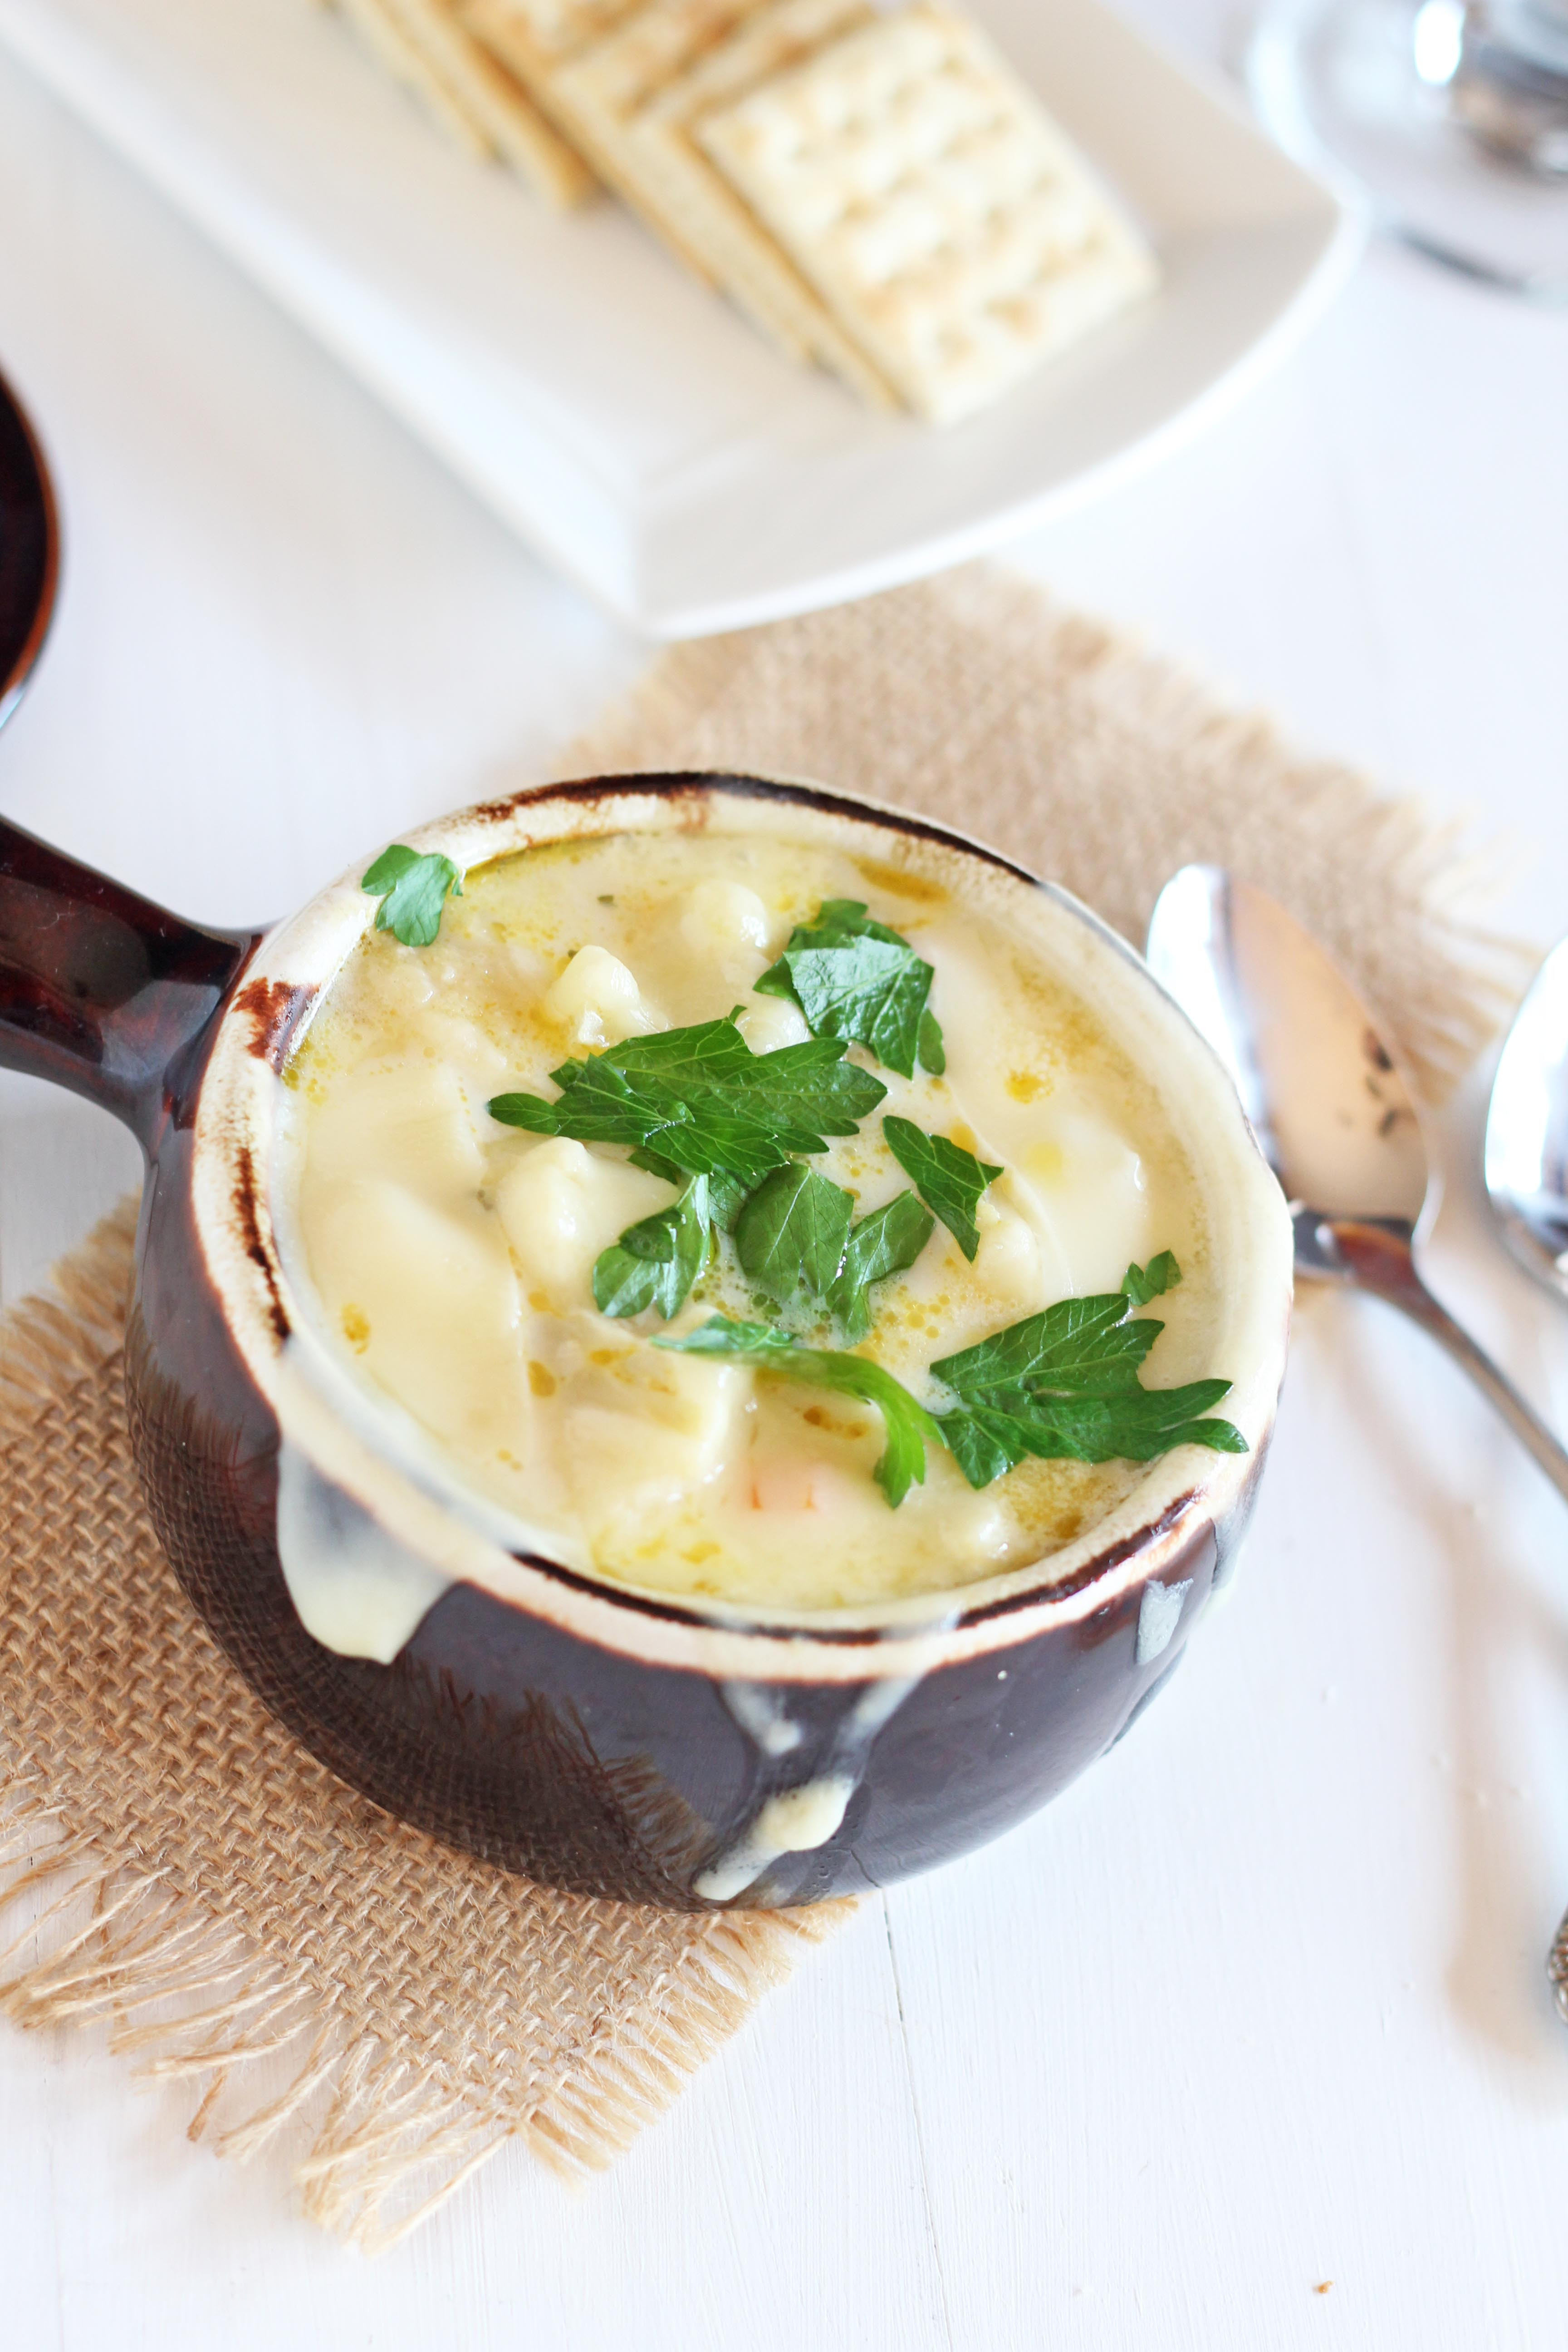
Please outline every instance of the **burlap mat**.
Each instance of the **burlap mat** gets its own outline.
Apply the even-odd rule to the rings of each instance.
[[[368,2246],[410,2229],[510,2135],[568,2172],[605,2163],[651,2119],[839,1910],[698,1919],[558,1895],[446,1851],[346,1790],[265,1714],[195,1622],[142,1514],[126,1442],[119,1362],[133,1221],[128,1205],[0,1329],[0,1897],[28,1922],[5,1958],[0,2000],[19,2023],[96,2021],[153,2076],[190,2077],[196,2133],[236,2156],[288,2144],[306,2211]],[[812,777],[936,814],[1070,885],[1134,939],[1168,872],[1194,856],[1226,861],[1280,896],[1337,950],[1432,1091],[1452,1081],[1487,1037],[1526,975],[1527,958],[1465,920],[1453,843],[1342,769],[1292,762],[1263,722],[1225,713],[1183,679],[997,572],[975,570],[837,612],[667,653],[625,709],[561,761],[560,772],[723,764]]]

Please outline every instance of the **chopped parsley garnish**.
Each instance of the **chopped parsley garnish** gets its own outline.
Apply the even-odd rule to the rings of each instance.
[[[954,1236],[967,1259],[973,1262],[980,1242],[975,1213],[981,1195],[1004,1169],[979,1161],[975,1155],[944,1138],[928,1135],[907,1119],[890,1115],[882,1120],[883,1135],[896,1160],[915,1186],[923,1202]]]
[[[813,924],[795,928],[781,958],[754,982],[757,992],[795,1001],[815,1037],[838,1037],[861,1044],[887,1066],[911,1078],[918,1060],[926,1071],[939,1075],[946,1067],[941,1029],[926,1005],[934,972],[902,935],[870,918],[864,902],[833,898],[823,903]]]
[[[934,1230],[934,1218],[909,1192],[853,1224],[854,1195],[796,1162],[771,1174],[744,1204],[734,1230],[742,1272],[780,1305],[790,1306],[802,1291],[813,1304],[831,1309],[851,1344],[864,1338],[871,1328],[870,1286],[911,1265]]]
[[[707,1258],[711,1219],[708,1178],[693,1176],[675,1202],[625,1230],[616,1244],[601,1253],[592,1269],[595,1303],[606,1317],[622,1318],[653,1308],[668,1320],[680,1308]]]
[[[852,1346],[866,1337],[871,1327],[869,1286],[913,1265],[934,1230],[935,1219],[912,1192],[906,1192],[852,1226],[827,1301]]]
[[[787,1333],[764,1325],[740,1323],[718,1315],[683,1338],[656,1340],[653,1345],[689,1354],[724,1357],[752,1362],[765,1371],[856,1398],[877,1407],[882,1414],[887,1443],[873,1472],[890,1506],[897,1508],[913,1483],[924,1483],[927,1443],[943,1442],[937,1420],[885,1369],[859,1355],[805,1348]]]
[[[1180,1268],[1173,1254],[1167,1250],[1159,1254],[1142,1269],[1134,1265],[1129,1266],[1121,1287],[1134,1307],[1143,1306],[1175,1286],[1181,1280]]]
[[[595,1264],[595,1297],[602,1313],[623,1318],[652,1306],[668,1318],[681,1305],[704,1265],[711,1229],[735,1230],[743,1268],[781,1303],[801,1286],[820,1304],[837,1274],[849,1228],[853,1198],[795,1158],[826,1151],[827,1136],[849,1136],[886,1096],[880,1080],[846,1059],[844,1041],[819,1038],[764,1055],[752,1054],[731,1017],[626,1041],[590,1058],[567,1061],[551,1074],[561,1093],[554,1102],[525,1092],[497,1096],[488,1107],[499,1122],[536,1133],[629,1147],[634,1163],[683,1188],[679,1202],[626,1232]],[[705,1180],[700,1195],[689,1180]]]
[[[743,1204],[733,1233],[741,1269],[758,1287],[781,1305],[788,1306],[803,1289],[813,1304],[825,1305],[843,1261],[854,1209],[854,1195],[795,1160],[772,1172]]]
[[[1173,1286],[1181,1276],[1171,1253],[1162,1253],[1146,1269],[1131,1265],[1121,1292],[1064,1301],[931,1367],[931,1372],[963,1400],[962,1409],[934,1415],[884,1368],[859,1355],[808,1348],[784,1330],[716,1316],[683,1338],[657,1340],[653,1344],[679,1352],[746,1360],[763,1370],[858,1398],[881,1410],[888,1441],[874,1474],[894,1508],[925,1475],[925,1447],[936,1442],[951,1451],[971,1486],[981,1489],[1026,1458],[1148,1461],[1184,1442],[1237,1454],[1249,1449],[1229,1423],[1201,1416],[1229,1390],[1230,1382],[1217,1379],[1160,1391],[1142,1386],[1138,1370],[1164,1325],[1131,1315],[1134,1304]]]
[[[828,900],[756,985],[763,992],[795,998],[815,1033],[808,1042],[759,1055],[749,1048],[735,1016],[626,1041],[553,1070],[557,1098],[511,1092],[490,1100],[492,1117],[524,1131],[627,1149],[632,1160],[678,1189],[674,1202],[624,1231],[593,1266],[594,1302],[607,1318],[678,1313],[709,1263],[716,1231],[731,1232],[739,1271],[776,1307],[832,1314],[851,1349],[870,1332],[872,1286],[913,1265],[941,1221],[972,1263],[979,1249],[978,1202],[1003,1169],[897,1115],[882,1118],[883,1139],[913,1186],[857,1223],[854,1194],[803,1161],[827,1150],[827,1138],[851,1136],[888,1095],[882,1082],[846,1056],[856,1041],[902,1074],[942,1068],[942,1036],[926,1005],[932,972],[899,935],[870,920],[860,902]],[[1247,1444],[1234,1425],[1209,1413],[1231,1385],[1219,1378],[1162,1390],[1144,1386],[1141,1369],[1164,1325],[1138,1312],[1182,1279],[1168,1250],[1129,1270],[1118,1293],[1064,1300],[929,1367],[956,1402],[937,1414],[883,1367],[859,1353],[816,1348],[774,1325],[714,1316],[694,1331],[652,1343],[686,1354],[729,1358],[877,1406],[887,1438],[874,1474],[893,1507],[925,1476],[927,1445],[945,1445],[973,1488],[984,1487],[1027,1458],[1146,1462],[1185,1442],[1242,1454]],[[402,937],[434,939],[447,890],[462,887],[456,867],[394,848],[365,877],[388,891],[377,920]],[[435,863],[451,878],[419,882],[415,870]]]
[[[1227,1380],[1208,1380],[1159,1391],[1142,1386],[1139,1371],[1164,1324],[1132,1314],[1134,1307],[1174,1286],[1181,1274],[1172,1254],[1165,1251],[1143,1268],[1130,1265],[1121,1292],[1066,1299],[930,1368],[961,1401],[961,1410],[938,1416],[944,1438],[972,1486],[982,1488],[1026,1458],[1148,1461],[1181,1444],[1194,1443],[1220,1452],[1245,1453],[1247,1443],[1228,1421],[1204,1417],[1230,1390]]]
[[[846,1045],[834,1039],[814,1039],[765,1055],[752,1055],[731,1018],[626,1041],[586,1060],[569,1060],[550,1074],[562,1091],[554,1102],[524,1092],[498,1096],[488,1106],[498,1121],[533,1132],[632,1147],[640,1166],[735,1180],[749,1191],[795,1155],[824,1152],[828,1136],[849,1136],[887,1093],[879,1079],[844,1059]]]
[[[732,1234],[741,1209],[748,1196],[747,1186],[738,1179],[723,1174],[711,1174],[706,1177],[709,1219],[712,1227]],[[638,1148],[628,1152],[630,1162],[681,1189],[689,1181],[685,1171],[654,1150]]]
[[[462,894],[462,875],[454,862],[441,853],[418,854],[406,845],[394,844],[382,853],[362,877],[361,889],[381,898],[374,928],[391,931],[401,943],[413,947],[429,946],[436,940],[447,896]]]

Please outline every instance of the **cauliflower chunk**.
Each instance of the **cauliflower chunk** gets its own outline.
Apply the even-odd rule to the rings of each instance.
[[[988,1197],[982,1199],[975,1213],[980,1236],[973,1269],[976,1279],[987,1290],[1014,1305],[1033,1307],[1041,1292],[1042,1272],[1039,1241],[1028,1222],[1015,1208]]]
[[[707,961],[718,961],[728,967],[743,950],[752,957],[768,950],[769,918],[762,898],[743,884],[711,877],[698,883],[688,892],[679,919],[680,938],[692,953]]]
[[[800,1009],[793,1001],[766,995],[753,997],[742,1013],[737,1025],[752,1053],[764,1054],[806,1041],[811,1034]]]
[[[540,1289],[558,1307],[581,1306],[590,1297],[593,1262],[625,1229],[668,1203],[673,1196],[668,1182],[620,1161],[595,1157],[580,1142],[559,1137],[541,1142],[515,1162],[497,1188],[496,1207],[508,1240],[531,1287]]]
[[[637,982],[628,968],[605,948],[591,944],[579,950],[546,992],[542,1002],[549,1014],[565,1029],[574,1044],[606,1046],[646,1031],[651,1024],[643,1006]]]

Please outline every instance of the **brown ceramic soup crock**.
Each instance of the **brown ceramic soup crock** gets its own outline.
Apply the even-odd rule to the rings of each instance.
[[[1114,1741],[1172,1670],[1211,1591],[1228,1572],[1253,1500],[1282,1375],[1289,1293],[1289,1235],[1283,1205],[1216,1060],[1131,951],[1075,900],[984,849],[916,818],[793,782],[704,773],[602,779],[548,786],[463,813],[409,837],[468,868],[546,841],[665,828],[784,834],[911,864],[994,914],[1067,976],[1160,1095],[1192,1164],[1223,1286],[1226,1412],[1249,1443],[1245,1457],[1182,1447],[1151,1465],[1124,1503],[1066,1549],[946,1598],[790,1618],[690,1603],[595,1578],[554,1561],[416,1448],[331,1345],[290,1244],[280,1169],[289,1055],[376,909],[353,871],[284,924],[258,934],[210,931],[174,918],[9,826],[0,826],[0,1062],[72,1087],[118,1115],[140,1139],[148,1162],[124,1363],[129,1418],[140,1473],[158,1534],[203,1620],[264,1701],[322,1761],[382,1807],[490,1862],[574,1891],[698,1910],[712,1901],[793,1905],[885,1884],[976,1847],[1038,1807]],[[288,1528],[303,1510],[343,1573],[402,1576],[425,1610],[388,1662],[337,1654],[304,1629],[279,1557],[280,1507]],[[773,1801],[826,1784],[850,1790],[837,1809],[772,1807],[797,1843],[759,1846],[757,1826]]]

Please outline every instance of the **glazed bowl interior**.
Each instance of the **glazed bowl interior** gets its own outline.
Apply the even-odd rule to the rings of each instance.
[[[649,1592],[611,1577],[466,1486],[428,1435],[360,1372],[331,1336],[304,1267],[289,1210],[290,1095],[282,1073],[337,975],[376,917],[356,866],[264,940],[216,1040],[197,1113],[193,1195],[200,1243],[230,1330],[290,1450],[355,1500],[436,1581],[465,1580],[608,1642],[706,1669],[802,1675],[807,1650],[819,1674],[835,1645],[982,1639],[1100,1605],[1121,1580],[1148,1572],[1150,1547],[1175,1540],[1194,1510],[1219,1518],[1249,1474],[1248,1459],[1183,1447],[1152,1463],[1121,1504],[1064,1549],[942,1596],[795,1614]],[[1138,1071],[1151,1080],[1194,1175],[1214,1264],[1224,1268],[1214,1360],[1241,1369],[1225,1409],[1254,1451],[1267,1440],[1282,1371],[1290,1284],[1288,1220],[1218,1061],[1129,948],[1076,900],[984,848],[912,816],[784,780],[710,776],[619,779],[551,786],[448,817],[407,836],[414,849],[443,851],[465,870],[553,841],[639,832],[752,834],[830,843],[860,859],[942,886],[1025,943],[1092,1009]]]

